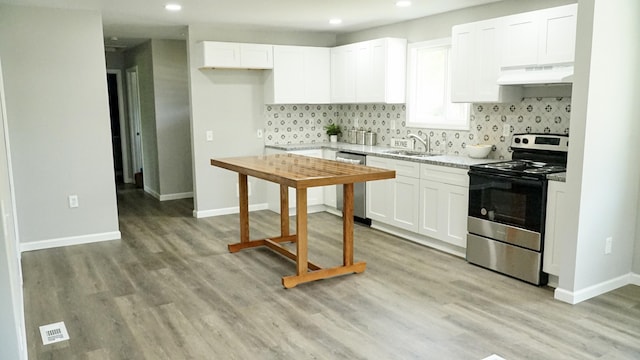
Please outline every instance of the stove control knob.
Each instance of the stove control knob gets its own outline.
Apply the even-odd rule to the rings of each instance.
[[[525,138],[522,140],[523,144],[528,144],[529,142],[530,141],[526,138]]]
[[[518,144],[521,142],[521,139],[519,138],[515,138],[514,141],[517,145]]]
[[[482,216],[486,216],[487,214],[488,213],[486,208],[482,208],[481,211],[480,210]]]

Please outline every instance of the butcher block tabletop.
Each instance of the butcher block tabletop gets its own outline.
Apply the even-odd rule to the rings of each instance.
[[[395,171],[384,169],[338,162],[329,160],[293,154],[274,154],[270,155],[264,155],[215,159],[211,159],[211,165],[255,177],[296,188],[305,188],[338,184],[343,184],[395,178]]]

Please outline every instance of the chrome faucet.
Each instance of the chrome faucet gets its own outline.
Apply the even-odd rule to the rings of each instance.
[[[419,136],[415,134],[409,132],[408,137],[414,139],[414,150],[415,148],[415,140],[417,140],[421,142],[423,144],[424,148],[424,152],[428,153],[430,152],[430,148],[429,139],[428,135],[423,139]]]

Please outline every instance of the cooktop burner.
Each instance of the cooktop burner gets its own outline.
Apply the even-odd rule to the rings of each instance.
[[[566,167],[559,164],[551,164],[539,161],[521,160],[512,160],[503,162],[478,165],[472,167],[476,169],[482,169],[486,171],[498,173],[522,174],[543,175],[551,174],[566,171]]]
[[[547,174],[566,171],[565,166],[554,164],[550,164],[542,162],[525,160],[513,160],[513,161],[485,164],[476,166],[486,169],[491,169],[499,171],[519,172],[533,174]]]

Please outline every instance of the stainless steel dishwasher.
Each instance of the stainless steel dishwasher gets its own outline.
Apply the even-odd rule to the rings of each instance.
[[[364,182],[354,183],[354,220],[367,225],[371,225],[371,220],[366,217],[366,187]],[[336,152],[336,161],[341,162],[355,164],[366,165],[366,155],[356,153],[344,152]],[[336,185],[336,203],[338,211],[343,209],[343,185]]]

